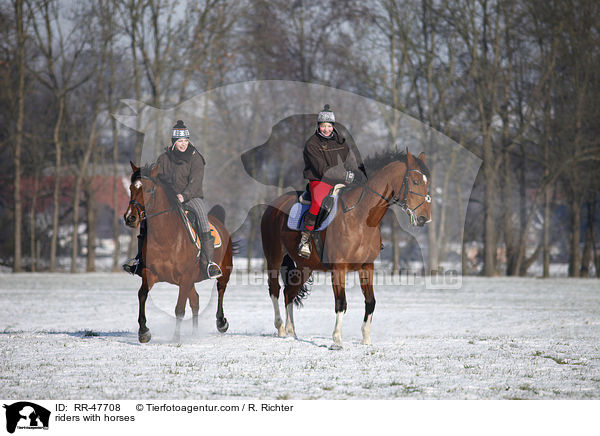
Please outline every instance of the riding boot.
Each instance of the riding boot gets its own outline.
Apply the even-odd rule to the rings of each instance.
[[[142,277],[142,270],[144,266],[142,255],[142,251],[144,242],[146,235],[146,226],[144,220],[140,225],[140,232],[137,237],[138,241],[138,251],[135,257],[131,259],[129,259],[126,263],[122,265],[123,270],[133,275],[137,275]]]
[[[206,269],[206,274],[209,279],[213,279],[218,278],[222,276],[222,272],[218,264],[213,261],[214,249],[214,238],[211,234],[211,232],[205,232],[201,234],[201,246],[203,261],[201,261],[201,266]]]
[[[310,242],[312,234],[316,220],[316,216],[307,211],[304,220],[305,229],[301,233],[301,239],[298,248],[298,255],[305,259],[309,258],[311,254],[311,246]]]

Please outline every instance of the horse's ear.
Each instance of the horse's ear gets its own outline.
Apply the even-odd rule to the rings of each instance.
[[[417,158],[423,162],[424,164],[426,163],[425,160],[425,152],[421,152]]]
[[[131,160],[130,163],[131,167],[133,171],[134,172],[135,172],[139,170],[139,166],[138,168]]]

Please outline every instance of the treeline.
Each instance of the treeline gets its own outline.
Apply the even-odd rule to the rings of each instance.
[[[534,261],[542,261],[544,277],[549,275],[551,259],[567,259],[569,276],[588,276],[593,265],[600,271],[597,249],[600,144],[598,139],[600,98],[600,4],[592,1],[392,0],[352,1],[232,1],[98,0],[91,2],[12,0],[0,5],[0,143],[2,192],[0,196],[0,259],[14,270],[59,270],[58,258],[69,254],[71,271],[77,271],[77,259],[86,252],[86,270],[94,271],[98,225],[112,225],[114,243],[113,268],[118,269],[122,210],[115,209],[110,216],[95,209],[94,175],[112,174],[114,205],[124,165],[141,156],[143,136],[120,128],[109,114],[118,112],[120,99],[133,99],[158,108],[172,107],[203,91],[236,82],[272,79],[317,83],[349,91],[383,103],[412,116],[463,145],[484,161],[474,188],[465,227],[462,265],[466,272],[465,244],[481,247],[481,274],[525,275]],[[430,265],[440,265],[448,254],[442,243],[445,221],[437,209],[428,232]],[[395,260],[398,264],[397,224],[389,220]],[[62,247],[60,231],[69,223],[73,234]],[[80,245],[80,226],[85,227],[85,251]],[[444,183],[434,177],[432,192]]]

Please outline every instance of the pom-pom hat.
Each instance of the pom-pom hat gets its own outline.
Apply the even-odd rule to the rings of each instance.
[[[326,104],[324,107],[323,111],[319,112],[317,119],[317,123],[325,123],[325,122],[333,124],[335,123],[335,117],[333,111],[330,110],[330,105]]]
[[[189,129],[185,126],[182,120],[178,120],[176,124],[173,126],[172,131],[172,144],[173,144],[179,139],[190,139]]]

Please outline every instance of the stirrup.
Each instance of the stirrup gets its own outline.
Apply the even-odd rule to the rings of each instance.
[[[209,279],[214,279],[219,278],[222,276],[222,272],[219,266],[219,265],[214,262],[209,262],[206,269],[207,275]]]
[[[139,264],[139,260],[136,257],[129,259],[126,263],[122,265],[122,269],[126,272],[130,274],[135,275],[137,268]]]
[[[298,249],[298,255],[303,258],[307,259],[311,256],[310,237],[311,235],[307,233],[303,232],[302,235],[300,243]]]

